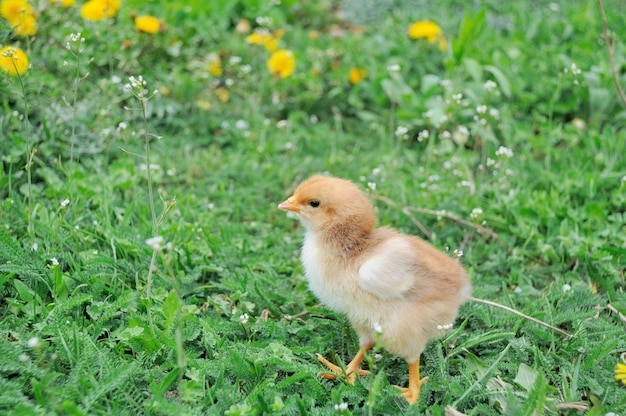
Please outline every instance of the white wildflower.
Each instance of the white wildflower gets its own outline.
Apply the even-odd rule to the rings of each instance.
[[[395,135],[398,136],[403,136],[407,134],[409,130],[407,127],[403,126],[398,126],[395,131]]]
[[[463,146],[467,141],[469,137],[470,133],[468,128],[462,125],[459,125],[455,130],[452,135],[452,138],[455,143],[459,146]]]
[[[260,25],[261,26],[270,26],[270,28],[273,24],[273,18],[268,16],[260,16],[256,18],[256,23]]]
[[[376,183],[374,182],[368,182],[367,184],[368,188],[372,191],[375,191],[376,189]]]
[[[59,262],[57,258],[55,257],[51,258],[50,260],[52,267],[54,267],[59,266]]]
[[[248,322],[249,320],[249,316],[246,312],[239,317],[239,322],[244,325],[246,325]]]
[[[247,121],[243,120],[237,120],[235,124],[235,127],[241,130],[244,130],[249,128],[249,124]]]
[[[489,80],[485,82],[483,86],[486,91],[490,93],[491,92],[497,88],[497,83],[491,80]]]
[[[37,348],[41,347],[41,343],[38,337],[33,337],[28,340],[27,344],[29,348]]]
[[[35,243],[33,243],[32,248],[33,251],[37,251],[38,249],[38,245],[35,241]]]
[[[580,68],[579,69],[575,63],[572,63],[570,66],[571,73],[574,75],[580,75],[582,72]]]
[[[156,251],[161,249],[163,246],[164,239],[160,236],[156,236],[146,240],[145,243],[151,248]]]
[[[574,118],[572,121],[572,125],[579,130],[584,130],[586,127],[586,122],[580,118]]]
[[[571,290],[573,288],[568,284],[564,284],[563,287],[563,292],[567,292]]]
[[[477,207],[472,210],[470,214],[470,218],[474,220],[478,218],[483,214],[483,210],[481,208]]]
[[[378,334],[382,334],[383,330],[381,325],[377,322],[373,324],[373,328],[376,333]]]
[[[348,408],[348,404],[346,403],[342,403],[340,404],[336,404],[334,405],[334,409],[340,411],[349,409]]]
[[[63,209],[67,207],[69,205],[70,201],[69,199],[65,199],[61,202],[60,206],[62,210]]]
[[[401,68],[400,65],[396,64],[392,64],[387,67],[387,70],[390,72],[399,72]]]
[[[512,158],[514,154],[512,150],[506,147],[502,146],[500,146],[496,152],[496,156],[500,157],[511,158]]]

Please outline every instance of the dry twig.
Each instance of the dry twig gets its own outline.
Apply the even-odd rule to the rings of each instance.
[[[411,211],[440,217],[444,217],[456,222],[475,229],[478,233],[487,235],[499,242],[504,248],[509,249],[506,245],[493,230],[483,226],[461,218],[447,211],[441,211],[422,208],[418,208],[407,206],[400,208],[404,214],[408,216],[429,239],[431,234],[411,215]],[[392,200],[384,196],[374,195],[373,198],[384,202],[391,206],[398,207],[398,204]]]
[[[610,65],[614,82],[622,102],[626,107],[626,96],[620,84],[619,77],[616,68],[614,59],[615,45],[616,39],[614,34],[612,35],[610,40],[606,16],[603,5],[602,0],[598,0],[598,3],[602,19],[603,29],[603,37],[605,42],[609,57]]]
[[[479,303],[485,304],[491,306],[497,307],[524,318],[528,320],[551,329],[563,335],[568,339],[574,338],[574,336],[562,330],[542,321],[525,314],[510,307],[495,302],[477,298],[471,296],[470,300]]]
[[[607,306],[608,309],[617,314],[622,321],[623,322],[626,324],[626,316],[625,316],[620,312],[612,305],[609,303]]]

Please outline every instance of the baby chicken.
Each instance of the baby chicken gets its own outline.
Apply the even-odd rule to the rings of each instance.
[[[421,385],[427,378],[420,379],[419,358],[428,341],[436,337],[456,319],[460,305],[471,298],[471,287],[467,274],[459,263],[418,238],[399,233],[388,227],[375,228],[376,219],[373,207],[367,196],[352,182],[338,178],[315,175],[299,185],[293,195],[279,205],[280,209],[295,212],[306,229],[301,256],[310,288],[321,301],[333,310],[346,314],[359,338],[360,350],[344,370],[318,355],[318,359],[335,374],[346,378],[350,383],[354,383],[356,374],[367,374],[360,366],[365,354],[378,338],[387,350],[405,359],[409,368],[409,386],[400,390],[410,404],[415,403],[419,397]],[[335,376],[326,374],[327,379]]]

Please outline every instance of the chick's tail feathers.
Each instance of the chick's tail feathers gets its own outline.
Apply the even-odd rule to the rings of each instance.
[[[475,302],[480,303],[505,310],[509,312],[519,316],[530,321],[546,327],[565,336],[568,340],[574,337],[574,336],[564,331],[549,324],[538,319],[532,317],[514,309],[510,307],[495,302],[474,297],[470,297],[469,300]]]

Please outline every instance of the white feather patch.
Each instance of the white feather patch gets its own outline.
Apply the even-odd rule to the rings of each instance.
[[[412,287],[415,277],[412,268],[411,259],[414,259],[416,255],[410,243],[400,238],[391,238],[383,243],[373,256],[364,262],[359,269],[358,273],[360,286],[365,290],[382,299],[399,298],[403,297],[404,293]]]

